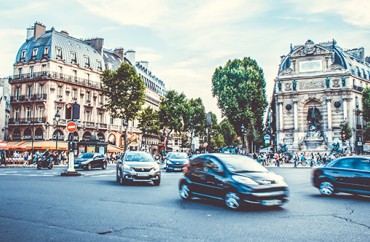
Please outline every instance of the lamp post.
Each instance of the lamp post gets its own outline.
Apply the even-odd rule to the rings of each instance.
[[[54,117],[54,121],[56,122],[56,128],[58,125],[59,120],[60,122],[60,116],[59,109],[57,109],[57,111]],[[56,135],[56,153],[58,157],[58,144],[59,134],[57,130]]]
[[[146,128],[143,128],[143,134],[142,141],[142,145],[145,151],[146,149],[146,142],[144,141],[146,141],[145,138],[145,137],[147,130]]]
[[[242,134],[242,144],[243,142],[242,147],[243,153],[245,153],[245,136],[247,133],[247,131],[243,124],[242,124],[240,128],[240,130]]]
[[[29,122],[29,127],[31,131],[31,139],[32,141],[31,154],[33,157],[34,151],[34,130],[32,117]],[[32,129],[30,128],[32,127]],[[31,125],[32,123],[32,126]]]
[[[123,119],[122,121],[123,131],[124,129],[123,134],[124,140],[123,138],[124,151],[126,151],[126,137],[127,133],[126,135],[128,124],[127,120]]]

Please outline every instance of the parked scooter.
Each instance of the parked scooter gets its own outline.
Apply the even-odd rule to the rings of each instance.
[[[56,159],[57,158],[52,155],[48,156],[43,155],[39,157],[37,163],[37,169],[39,170],[43,168],[45,168],[52,169],[54,164],[54,162]]]

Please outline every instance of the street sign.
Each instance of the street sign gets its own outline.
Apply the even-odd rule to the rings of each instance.
[[[270,144],[270,139],[266,140],[265,141],[266,144]]]
[[[266,140],[270,140],[270,135],[266,134],[264,137],[265,142]]]
[[[73,121],[69,121],[67,124],[67,128],[68,132],[72,133],[76,131],[77,127],[77,124]]]

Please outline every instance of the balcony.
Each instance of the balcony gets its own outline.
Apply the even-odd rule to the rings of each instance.
[[[62,73],[56,72],[45,71],[43,72],[37,72],[24,74],[14,75],[10,82],[11,84],[16,83],[27,80],[40,80],[51,79],[65,82],[75,84],[73,85],[78,85],[95,88],[100,89],[101,87],[100,82],[93,82],[89,79],[79,78],[75,76],[67,75]]]
[[[108,125],[104,123],[98,123],[98,129],[107,129],[108,127]]]
[[[16,124],[23,124],[21,125],[28,124],[26,125],[32,124],[36,124],[45,123],[46,121],[46,117],[37,117],[33,118],[18,118],[20,119],[10,118],[9,121],[9,125]]]
[[[85,121],[83,122],[84,128],[95,128],[95,123],[93,122]]]
[[[118,131],[119,129],[119,125],[110,125],[110,129],[113,130],[114,130]]]
[[[29,102],[42,101],[46,101],[47,99],[47,94],[34,94],[29,96],[27,95],[12,96],[10,97],[10,101],[11,103],[18,102]]]
[[[359,91],[359,92],[363,92],[364,88],[360,86],[354,85],[353,84],[353,89]]]

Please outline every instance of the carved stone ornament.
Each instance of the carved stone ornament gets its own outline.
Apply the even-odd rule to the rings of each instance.
[[[291,91],[292,90],[291,87],[291,83],[285,83],[285,90],[287,91]]]
[[[282,76],[287,75],[292,75],[293,74],[293,70],[290,68],[286,68],[288,69],[283,70],[280,75]]]
[[[340,80],[338,79],[333,79],[333,87],[340,87]]]
[[[323,89],[325,86],[324,81],[320,80],[316,81],[312,81],[304,82],[303,81],[299,83],[300,90],[317,89]]]
[[[330,67],[331,70],[342,70],[343,68],[341,65],[337,64],[332,64]]]

